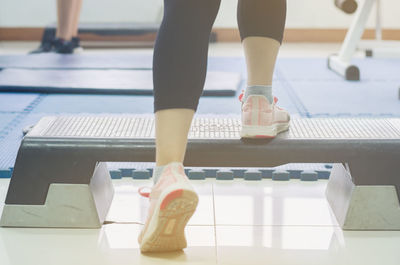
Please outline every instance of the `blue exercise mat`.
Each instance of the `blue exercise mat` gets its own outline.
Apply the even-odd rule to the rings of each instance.
[[[313,117],[320,116],[378,116],[383,117],[400,116],[400,102],[398,99],[398,90],[400,82],[396,81],[381,82],[373,81],[349,82],[303,81],[287,81],[287,89],[291,89],[296,96],[302,104],[302,109],[301,113],[305,116]]]
[[[65,55],[53,53],[49,53],[22,55],[0,55],[0,69],[10,68],[27,69],[115,69],[138,70],[147,70],[152,69],[152,62],[153,58],[151,53],[147,54],[106,52],[100,53],[82,53]],[[209,71],[232,71],[232,69],[238,70],[239,68],[242,72],[246,71],[245,59],[242,57],[208,57],[208,65]]]
[[[53,53],[32,54],[26,55],[4,55],[0,56],[0,68],[12,68],[35,69],[142,69],[140,70],[152,69],[152,55],[146,54],[120,53],[86,53],[65,55]]]
[[[69,113],[74,115],[80,113],[132,113],[153,113],[153,105],[154,101],[153,96],[142,95],[138,96],[130,95],[88,95],[80,94],[82,95],[74,94],[52,94],[46,96],[31,113],[37,114],[44,113],[48,115]]]
[[[144,70],[152,69],[152,54],[123,53],[109,52],[103,53],[85,53],[68,55],[64,55],[51,53],[24,55],[0,55],[0,68],[16,68],[39,69],[133,69]],[[327,58],[278,58],[276,67],[281,69],[286,78],[292,80],[325,80],[329,81],[342,80],[343,78],[327,68]],[[355,58],[350,62],[360,68],[361,76],[361,80],[400,80],[400,59],[359,58]],[[239,71],[245,74],[246,70],[245,59],[242,57],[208,57],[208,71]]]
[[[323,58],[278,58],[276,67],[284,74],[284,79],[296,81],[315,81],[322,80],[332,82],[358,82],[356,81],[345,81],[343,77],[327,68],[327,59]],[[360,70],[360,77],[361,81],[400,81],[400,58],[392,59],[384,58],[386,59],[368,58],[357,58],[352,59],[351,63],[357,66]]]
[[[274,83],[274,94],[280,99],[279,105],[287,109],[292,113],[298,113],[304,117],[327,116],[399,116],[399,103],[397,99],[397,91],[400,81],[396,81],[400,78],[396,73],[398,60],[390,59],[357,59],[356,62],[365,73],[371,73],[371,80],[363,78],[361,82],[347,81],[325,68],[325,59],[319,58],[279,58]],[[125,112],[142,113],[151,112],[153,105],[153,100],[152,96],[127,97],[115,95],[111,96],[91,95],[49,95],[32,111],[49,113],[78,112]],[[237,98],[228,98],[228,99],[208,97],[202,97],[198,109],[199,113],[237,113],[241,110],[237,107]],[[240,72],[245,76],[245,67],[244,58],[238,57],[209,57],[208,71],[220,71],[225,69]],[[10,111],[22,101],[9,98],[4,100],[5,104],[10,106]],[[29,95],[20,93],[23,102]],[[374,70],[374,60],[379,68]],[[240,88],[244,88],[246,82],[242,82]],[[25,103],[16,109],[22,110]],[[374,99],[379,103],[379,107],[374,103]],[[0,100],[4,99],[0,95]]]
[[[153,82],[151,70],[60,70],[30,69],[3,69],[0,73],[0,91],[53,93],[115,94],[149,95],[153,94]],[[233,72],[208,72],[203,93],[203,96],[234,96],[241,83],[241,74]]]
[[[296,107],[301,116],[310,117],[356,116],[383,117],[400,116],[400,102],[398,99],[398,90],[400,86],[400,59],[355,59],[351,62],[355,64],[360,68],[361,74],[361,81],[347,81],[326,67],[326,61],[320,58],[284,58],[279,60],[275,71],[276,75],[276,82],[281,82],[283,88],[289,96],[292,102]]]
[[[0,112],[19,112],[23,111],[28,107],[30,103],[34,101],[38,96],[37,94],[29,93],[24,94],[18,93],[1,93],[0,96]]]
[[[61,94],[49,94],[32,110],[32,113],[46,113],[50,114],[61,113],[71,113],[75,114],[82,113],[149,113],[153,112],[154,97],[150,95],[95,95]],[[200,98],[197,113],[200,114],[241,114],[241,104],[238,98],[239,93],[234,97],[220,97],[212,96]],[[289,96],[286,91],[281,87],[281,83],[275,83],[276,90],[275,94],[279,99],[279,105],[287,110],[293,115],[298,112],[296,107],[292,104]]]
[[[8,133],[10,125],[11,126],[12,126],[11,122],[12,124],[13,119],[15,119],[18,114],[6,113],[0,113],[0,138],[4,138],[4,136]]]

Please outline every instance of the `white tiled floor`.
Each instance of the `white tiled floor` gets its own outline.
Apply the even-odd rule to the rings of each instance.
[[[342,231],[333,216],[324,195],[327,181],[303,182],[296,180],[281,182],[268,180],[258,181],[217,181],[213,179],[192,182],[200,196],[200,202],[197,210],[186,229],[188,248],[180,252],[146,255],[140,253],[137,238],[146,216],[148,203],[147,198],[140,197],[136,189],[141,186],[151,186],[152,182],[147,180],[114,179],[115,195],[107,220],[115,223],[105,225],[100,229],[60,229],[0,228],[0,265],[33,264],[49,265],[58,264],[108,264],[289,264],[347,265],[352,264],[368,265],[373,264],[398,265],[400,261],[400,231]],[[0,201],[4,201],[9,180],[0,178]]]

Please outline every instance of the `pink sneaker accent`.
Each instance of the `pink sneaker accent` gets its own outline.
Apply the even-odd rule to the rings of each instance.
[[[182,196],[183,189],[179,189],[169,193],[164,199],[160,207],[161,210],[165,209],[168,204],[173,200]]]
[[[242,102],[242,112],[241,116],[242,124],[242,128],[240,134],[241,137],[250,138],[273,138],[279,133],[289,129],[290,116],[288,112],[280,107],[276,106],[278,100],[275,96],[272,105],[264,95],[249,95],[244,103],[243,101],[244,89],[238,99]]]
[[[147,218],[144,227],[139,235],[138,240],[142,252],[156,252],[180,250],[187,246],[184,229],[191,216],[193,215],[198,203],[198,197],[191,185],[184,171],[183,164],[178,162],[173,162],[165,166],[159,179],[150,192],[143,192],[144,187],[139,188],[139,194],[150,199],[150,205]]]

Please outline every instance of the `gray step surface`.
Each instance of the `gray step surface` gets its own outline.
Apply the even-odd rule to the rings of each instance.
[[[291,163],[349,163],[354,185],[393,185],[399,190],[400,184],[398,165],[400,158],[400,131],[398,119],[335,118],[297,119],[292,119],[289,131],[279,134],[275,139],[240,139],[239,134],[241,125],[240,117],[227,115],[207,116],[198,115],[194,118],[190,132],[184,164],[189,167],[273,167]],[[155,155],[154,124],[153,115],[94,115],[90,116],[44,116],[24,138],[21,144],[9,188],[20,191],[7,194],[7,203],[43,203],[49,183],[89,183],[95,165],[99,162],[154,162]],[[41,182],[37,182],[37,178],[41,178]]]
[[[30,131],[27,137],[38,138],[38,137],[59,138],[59,137],[88,139],[95,138],[148,138],[153,139],[155,135],[154,118],[149,115],[136,115],[94,116],[50,116],[42,118],[34,130]],[[303,119],[293,119],[290,124],[290,131],[281,134],[276,138],[289,140],[300,139],[345,140],[355,139],[360,140],[377,140],[400,139],[400,119],[358,118],[307,118]],[[189,134],[189,140],[206,139],[213,140],[236,139],[240,138],[239,133],[241,125],[240,117],[234,116],[217,115],[203,116],[200,115],[194,118]]]

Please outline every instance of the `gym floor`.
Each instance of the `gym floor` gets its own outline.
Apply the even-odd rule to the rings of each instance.
[[[221,181],[213,179],[191,181],[200,195],[200,202],[197,210],[186,228],[188,248],[181,252],[146,255],[140,253],[137,238],[147,216],[148,199],[138,195],[137,187],[153,185],[151,180],[137,180],[124,178],[113,180],[115,195],[112,205],[107,217],[108,222],[99,229],[62,229],[0,228],[0,265],[40,263],[52,265],[57,264],[172,264],[333,264],[356,264],[369,265],[375,264],[398,265],[400,261],[400,231],[345,231],[341,230],[324,196],[327,180],[308,182],[293,180],[282,182],[265,179],[253,182],[237,179],[233,181]],[[279,57],[308,57],[325,58],[339,49],[340,44],[295,44],[289,43],[282,46]],[[209,56],[242,56],[241,46],[237,44],[211,44]],[[9,54],[24,53],[37,47],[37,43],[24,43],[0,42],[0,54]],[[127,52],[151,54],[152,49],[91,49],[83,52]],[[0,179],[0,201],[4,202],[8,186],[9,179]],[[4,205],[0,204],[0,213]]]

